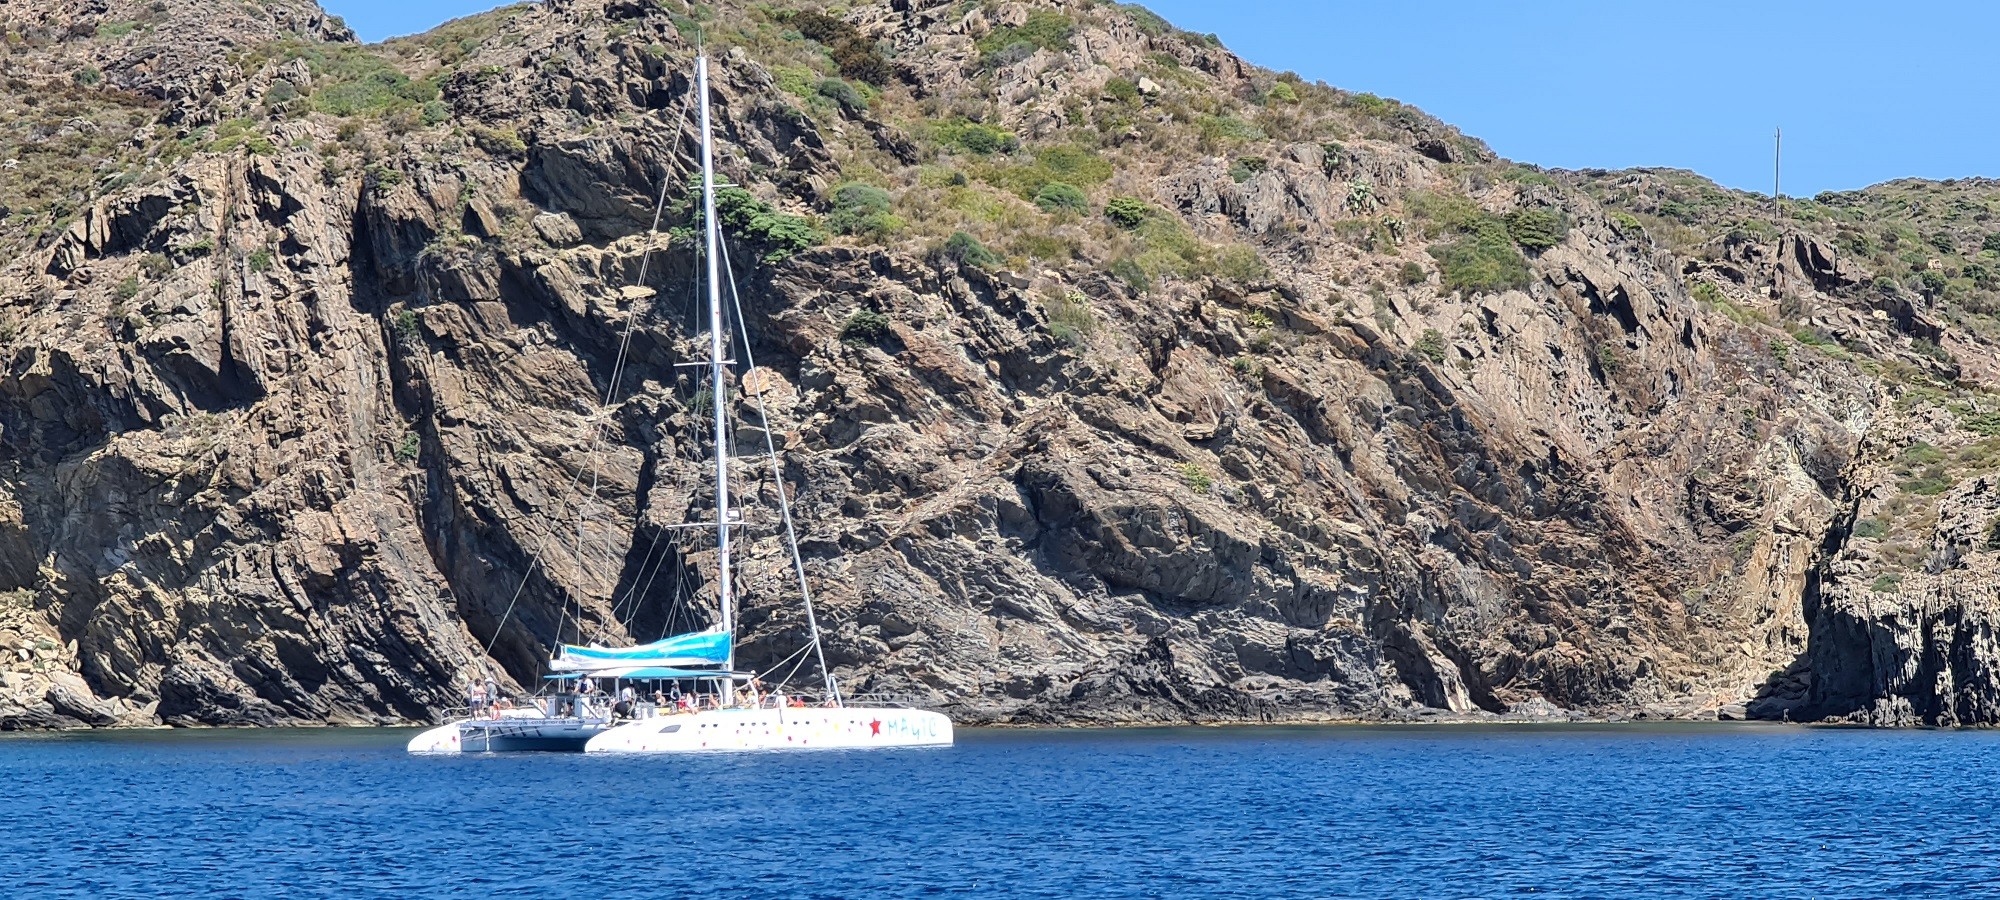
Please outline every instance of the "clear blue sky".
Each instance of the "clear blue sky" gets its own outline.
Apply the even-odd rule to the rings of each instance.
[[[2000,33],[2000,4],[1962,0],[1919,0],[1898,4],[1844,0],[1686,0],[1640,4],[1599,0],[1336,2],[1332,0],[1151,0],[1145,4],[1183,29],[1215,33],[1251,63],[1413,103],[1522,162],[1569,168],[1659,165],[1692,169],[1731,187],[1770,190],[1772,130],[1785,131],[1785,193],[1797,196],[1858,187],[1898,177],[2000,176],[2000,67],[1992,62]],[[369,40],[424,30],[446,19],[499,5],[491,0],[321,0]]]

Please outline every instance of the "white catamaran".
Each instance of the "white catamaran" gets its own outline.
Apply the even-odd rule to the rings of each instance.
[[[721,282],[724,253],[716,207],[707,56],[701,55],[696,66],[700,118],[702,214],[705,236],[709,368],[713,415],[715,520],[699,525],[715,529],[719,618],[711,629],[626,648],[561,645],[548,664],[557,690],[517,709],[488,704],[464,718],[422,732],[409,742],[408,751],[421,753],[538,750],[636,753],[935,746],[952,744],[954,727],[945,715],[893,703],[844,699],[819,650],[820,634],[813,612],[784,485],[778,488],[783,526],[804,597],[812,647],[820,657],[824,694],[816,698],[784,695],[782,685],[766,693],[753,674],[735,671],[735,603],[731,567],[731,530],[745,524],[731,506],[727,373],[727,338]],[[671,685],[678,700],[671,703],[646,702],[616,689],[620,682]],[[776,453],[765,421],[766,447],[775,471]],[[612,685],[610,691],[593,691],[597,679]]]

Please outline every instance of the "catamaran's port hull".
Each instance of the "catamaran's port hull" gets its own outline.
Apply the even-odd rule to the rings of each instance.
[[[946,746],[953,744],[953,725],[943,714],[921,710],[864,707],[858,708],[766,708],[726,709],[657,717],[615,726],[592,738],[585,746],[586,752],[702,752],[813,749],[859,749]]]
[[[407,744],[408,753],[503,752],[582,752],[590,740],[609,729],[609,722],[571,719],[503,719],[464,720],[425,730]]]

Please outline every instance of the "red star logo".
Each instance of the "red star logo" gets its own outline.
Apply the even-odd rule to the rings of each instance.
[[[881,723],[879,719],[871,720],[871,734],[874,736],[879,736],[880,732]]]

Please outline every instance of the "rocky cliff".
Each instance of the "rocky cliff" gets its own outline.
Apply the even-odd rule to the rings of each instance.
[[[792,493],[831,665],[850,691],[917,694],[968,722],[1159,722],[1459,716],[1759,716],[1901,724],[1996,721],[1993,569],[2000,560],[2000,403],[1995,403],[1993,185],[1901,183],[1782,209],[1672,171],[1550,173],[1511,162],[1411,107],[1262,70],[1135,7],[1102,2],[886,0],[828,16],[805,4],[566,0],[506,8],[383,45],[363,46],[313,5],[33,0],[0,7],[0,449],[0,727],[429,720],[490,660],[525,686],[555,640],[639,641],[711,620],[710,555],[665,526],[704,514],[701,424],[713,399],[682,364],[702,357],[689,297],[690,68],[698,37],[714,53],[726,220],[751,354],[731,392],[763,396],[771,422],[737,421],[748,507],[744,665],[787,668],[806,628],[776,523],[779,484]],[[784,453],[780,472],[753,463],[767,433]]]

